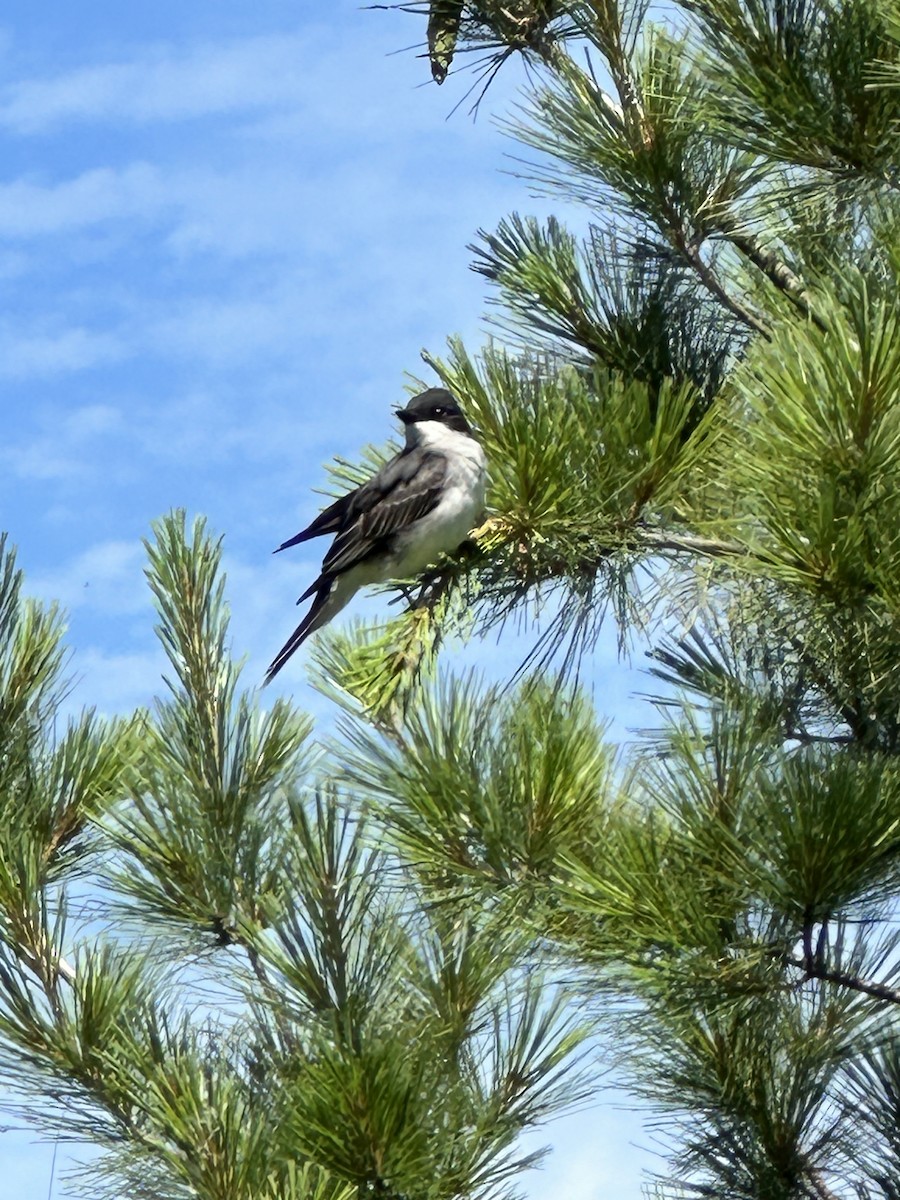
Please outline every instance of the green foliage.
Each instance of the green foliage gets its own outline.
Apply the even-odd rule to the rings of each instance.
[[[651,1074],[651,1062],[643,1064],[650,1091],[682,1117],[684,1144],[678,1156],[679,1175],[714,1177],[718,1194],[749,1200],[762,1196],[788,1198],[804,1194],[831,1195],[818,1164],[826,1160],[833,1167],[846,1167],[849,1156],[837,1117],[841,1065],[854,1024],[846,1006],[833,998],[819,998],[811,1004],[794,996],[779,1003],[755,1002],[685,1027],[681,1023],[653,1066],[664,1069],[670,1088],[664,1096]],[[686,1194],[701,1195],[704,1190],[688,1186]],[[684,1192],[663,1190],[663,1195]]]
[[[595,720],[583,696],[566,694],[538,680],[525,681],[512,695],[480,688],[472,678],[438,685],[423,696],[394,737],[385,738],[358,721],[343,723],[353,753],[341,756],[349,780],[374,804],[399,852],[430,880],[475,884],[486,880],[501,887],[526,879],[543,880],[563,852],[586,852],[604,836],[611,760]]]
[[[491,465],[490,508],[498,514],[508,535],[504,554],[495,549],[484,573],[508,579],[511,590],[521,590],[522,582],[576,572],[584,564],[595,568],[611,552],[628,549],[640,537],[635,528],[639,519],[663,512],[670,514],[691,505],[692,486],[712,445],[714,430],[710,422],[698,420],[699,397],[690,382],[664,378],[654,387],[599,366],[588,371],[554,365],[553,360],[520,361],[496,347],[488,348],[477,365],[459,342],[452,342],[448,361],[431,360],[444,383],[459,395],[478,425]],[[494,597],[499,586],[487,584]]]
[[[251,693],[236,693],[239,671],[226,651],[228,620],[223,597],[225,579],[220,574],[221,545],[207,537],[202,520],[187,534],[183,512],[159,522],[156,545],[149,545],[148,579],[162,617],[158,632],[178,682],[169,682],[170,699],[158,702],[154,719],[145,732],[145,755],[133,778],[130,805],[118,812],[111,828],[115,841],[130,856],[116,876],[116,888],[135,899],[134,911],[195,930],[203,928],[223,945],[229,943],[241,921],[253,924],[262,919],[264,906],[283,892],[292,831],[288,797],[308,769],[302,754],[312,724],[282,699],[264,713]]]
[[[765,875],[764,894],[781,912],[799,922],[825,920],[835,911],[872,911],[876,904],[885,902],[897,892],[900,843],[900,785],[893,762],[869,758],[857,761],[839,752],[811,751],[791,757],[778,777],[763,782],[760,799],[760,824],[767,832],[772,851],[770,860],[762,867]]]
[[[152,714],[111,722],[86,713],[56,733],[63,659],[57,613],[23,598],[12,556],[0,545],[0,1069],[15,1079],[32,1120],[90,1135],[108,1151],[108,1178],[137,1196],[217,1200],[478,1200],[507,1195],[522,1166],[518,1133],[587,1094],[575,1068],[585,1041],[578,1000],[592,1001],[629,1087],[655,1106],[673,1154],[657,1195],[748,1200],[897,1200],[898,1168],[900,753],[900,495],[897,140],[898,9],[895,0],[684,0],[676,17],[611,0],[415,0],[436,81],[474,54],[478,106],[495,74],[514,53],[540,69],[522,113],[508,127],[540,160],[523,168],[533,182],[587,209],[578,237],[556,220],[513,215],[479,237],[475,268],[494,288],[494,326],[511,341],[424,357],[476,426],[490,463],[489,516],[465,550],[421,579],[388,587],[407,607],[388,625],[331,631],[316,644],[316,684],[345,709],[339,738],[314,756],[309,721],[284,700],[263,711],[230,657],[220,544],[176,513],[157,524],[148,573],[171,677]],[[591,650],[610,606],[623,642],[647,638],[663,721],[623,754],[607,743],[595,707],[564,678]],[[440,677],[437,654],[448,635],[480,634],[549,602],[556,611],[514,686]],[[77,887],[104,882],[104,916],[131,918],[115,938],[86,932]],[[337,493],[362,482],[395,445],[332,466]]]
[[[459,611],[462,588],[453,591],[445,590],[442,597],[413,608],[375,631],[359,622],[348,630],[329,630],[318,642],[313,651],[313,680],[324,693],[342,705],[358,705],[374,722],[393,728],[417,697],[421,682],[433,672],[438,647],[457,616],[447,613],[450,603]],[[447,572],[444,582],[451,590],[453,581]]]
[[[704,233],[707,222],[714,228],[717,216],[758,182],[760,171],[755,159],[723,142],[712,142],[697,118],[709,104],[710,79],[693,64],[686,42],[674,38],[662,28],[651,26],[630,61],[633,88],[640,101],[625,109],[611,101],[594,76],[569,65],[555,77],[551,85],[537,92],[523,121],[514,126],[520,139],[559,160],[563,176],[553,180],[577,198],[589,202],[597,200],[598,189],[632,221],[636,215],[659,227],[674,241]]]
[[[482,928],[466,920],[452,921],[410,906],[401,893],[383,888],[388,861],[370,849],[366,829],[329,799],[320,796],[313,815],[296,810],[297,854],[292,869],[298,905],[273,929],[277,941],[259,940],[255,947],[265,959],[269,983],[261,995],[280,1072],[270,1096],[292,1146],[337,1176],[368,1186],[377,1181],[392,1194],[435,1196],[486,1194],[525,1165],[510,1149],[518,1132],[573,1096],[566,1063],[584,1036],[558,1001],[545,1005],[540,980],[515,981],[524,941],[488,921]]]
[[[730,340],[717,311],[696,301],[685,286],[683,274],[636,255],[631,259],[623,256],[615,239],[594,228],[583,246],[552,217],[544,226],[514,214],[492,234],[481,233],[485,245],[476,247],[476,269],[499,287],[499,303],[511,317],[511,326],[532,341],[546,340],[549,349],[559,351],[560,343],[583,353],[587,364],[597,364],[658,389],[664,380],[690,381],[700,388],[715,387],[728,355]]]
[[[894,300],[877,296],[861,277],[849,275],[843,282],[844,300],[827,309],[828,334],[813,326],[798,330],[780,329],[765,350],[756,346],[734,378],[735,398],[731,436],[723,440],[723,457],[731,462],[727,484],[757,501],[759,507],[746,515],[757,522],[761,537],[772,540],[788,577],[851,606],[883,590],[886,597],[896,596],[898,582],[890,573],[898,558],[891,541],[897,521],[892,511],[900,466],[897,395],[900,360],[900,326]]]
[[[572,1070],[587,1032],[539,969],[524,964],[532,940],[473,913],[471,920],[428,909],[408,864],[373,848],[380,834],[317,775],[309,749],[310,722],[283,699],[262,712],[256,694],[243,691],[230,653],[220,543],[179,512],[160,520],[148,549],[148,575],[172,672],[167,697],[132,722],[74,718],[58,743],[53,736],[58,664],[59,627],[20,596],[21,578],[4,559],[4,704],[11,716],[0,798],[0,1069],[25,1117],[46,1130],[92,1141],[107,1152],[91,1165],[90,1191],[118,1194],[185,1200],[355,1200],[364,1195],[450,1200],[508,1195],[510,1180],[540,1156],[517,1153],[518,1135],[582,1095]],[[96,928],[98,913],[116,936]]]
[[[17,570],[14,550],[8,547],[6,533],[0,536],[0,666],[2,683],[3,705],[0,727],[5,737],[10,739],[21,730],[21,723],[31,717],[40,716],[41,703],[51,700],[53,685],[58,685],[62,659],[61,647],[62,627],[55,606],[48,607],[22,596],[22,574]],[[4,745],[4,765],[11,749]]]
[[[702,60],[716,96],[715,116],[727,139],[772,159],[832,173],[884,179],[896,166],[895,126],[897,119],[896,97],[889,90],[870,87],[873,77],[889,63],[896,70],[899,43],[891,33],[881,6],[856,0],[837,4],[780,3],[769,0],[687,0],[685,7],[699,22],[708,54]]]
[[[0,828],[4,829],[0,851],[0,930],[5,941],[53,990],[61,970],[60,944],[65,912],[57,890],[85,868],[96,845],[93,825],[119,797],[123,777],[135,758],[140,719],[103,721],[90,711],[70,720],[64,732],[58,735],[55,712],[64,691],[61,647],[62,627],[57,611],[22,596],[22,578],[4,538],[0,538]]]

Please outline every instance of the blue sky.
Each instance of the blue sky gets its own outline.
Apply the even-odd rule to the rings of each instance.
[[[176,505],[204,514],[225,539],[234,650],[248,655],[250,679],[258,678],[296,621],[293,600],[315,574],[319,546],[272,559],[270,550],[315,515],[323,461],[394,433],[391,410],[403,397],[404,371],[422,373],[419,350],[440,350],[448,333],[461,333],[473,347],[484,339],[484,282],[469,270],[468,242],[511,210],[546,211],[509,172],[515,147],[499,134],[489,112],[507,108],[523,78],[510,68],[474,124],[463,111],[448,117],[470,80],[452,78],[439,90],[413,52],[391,55],[423,37],[422,23],[401,14],[363,11],[345,0],[314,4],[300,0],[159,0],[152,5],[12,1],[4,6],[0,37],[0,374],[4,435],[0,442],[0,524],[18,545],[31,593],[60,600],[68,613],[76,700],[115,713],[146,702],[158,691],[161,659],[153,634],[141,543],[153,519]],[[540,1131],[558,1152],[524,1183],[531,1200],[638,1197],[641,1167],[653,1161],[632,1143],[649,1141],[634,1115],[603,1107]],[[0,1132],[0,1200],[47,1196],[52,1149],[21,1132]],[[622,726],[642,723],[626,697],[642,683],[603,650],[597,705]],[[300,654],[277,680],[306,707],[322,706],[306,684]]]

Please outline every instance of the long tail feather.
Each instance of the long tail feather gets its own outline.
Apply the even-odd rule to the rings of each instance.
[[[317,536],[317,533],[312,533],[308,528],[301,531],[293,537],[285,541],[274,550],[273,553],[278,553],[284,550],[292,547]]]
[[[304,641],[310,635],[333,619],[336,614],[342,610],[365,580],[357,570],[340,576],[321,575],[304,596],[316,594],[311,607],[268,668],[264,681],[264,686],[270,682]]]
[[[328,601],[330,590],[330,580],[322,583],[312,606],[273,660],[266,673],[263,686],[269,684],[307,637],[311,635],[325,620],[317,620]]]

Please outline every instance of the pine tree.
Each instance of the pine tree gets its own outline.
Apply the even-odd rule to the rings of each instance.
[[[575,1071],[589,1013],[616,1039],[621,1077],[656,1110],[672,1149],[657,1195],[735,1200],[896,1200],[900,1195],[900,992],[896,898],[900,884],[900,617],[895,475],[900,474],[897,148],[900,12],[890,0],[688,0],[663,21],[616,0],[438,0],[403,6],[419,15],[435,80],[473,60],[478,104],[514,53],[536,72],[530,101],[511,129],[534,153],[533,182],[588,211],[587,237],[516,213],[478,240],[475,263],[496,299],[497,340],[476,355],[458,341],[426,361],[476,422],[491,461],[490,515],[463,556],[402,592],[409,610],[377,629],[339,627],[318,641],[319,683],[345,707],[338,738],[314,760],[310,724],[284,700],[263,708],[230,661],[218,543],[178,515],[162,520],[147,551],[171,678],[156,711],[109,723],[88,714],[57,730],[62,666],[58,617],[23,598],[10,554],[0,570],[0,1066],[35,1123],[100,1143],[113,1194],[217,1200],[431,1200],[490,1196],[514,1186],[517,1133],[590,1087]],[[579,687],[603,619],[615,619],[624,644],[646,645],[659,686],[657,727],[624,755]],[[451,635],[477,636],[542,604],[553,615],[515,680],[491,686],[438,668],[438,648]],[[341,487],[367,471],[377,450],[362,465],[337,464]]]
[[[900,882],[900,554],[896,514],[900,460],[900,141],[900,11],[892,0],[688,0],[651,20],[645,6],[622,0],[497,1],[399,5],[429,18],[428,52],[436,78],[474,62],[476,107],[512,53],[522,53],[535,74],[528,100],[507,127],[533,154],[526,180],[588,215],[588,236],[516,213],[478,238],[474,266],[491,285],[499,340],[476,355],[457,341],[426,361],[476,418],[492,460],[491,515],[472,555],[433,578],[414,610],[376,640],[333,637],[321,665],[358,707],[346,720],[347,773],[431,894],[457,903],[516,906],[541,939],[541,959],[568,967],[618,1040],[626,1082],[656,1107],[673,1152],[658,1195],[779,1200],[900,1197],[900,998],[896,899]],[[602,618],[612,613],[623,641],[647,648],[658,683],[657,724],[624,760],[603,742],[595,714],[567,680],[575,663],[586,669]],[[471,680],[426,680],[436,643],[452,629],[484,630],[548,601],[557,615],[525,663],[518,689],[485,690]]]
[[[430,908],[407,865],[380,842],[370,816],[316,764],[310,721],[284,699],[262,708],[258,689],[242,689],[230,652],[220,546],[199,520],[189,529],[181,512],[157,524],[147,572],[170,670],[155,710],[108,722],[87,713],[59,730],[63,660],[59,614],[22,596],[22,578],[4,542],[0,552],[0,1076],[26,1120],[53,1136],[92,1142],[104,1151],[79,1180],[86,1195],[203,1200],[434,1200],[507,1195],[513,1178],[540,1155],[517,1152],[518,1133],[578,1099],[587,1022],[528,959],[534,936],[496,911]]]

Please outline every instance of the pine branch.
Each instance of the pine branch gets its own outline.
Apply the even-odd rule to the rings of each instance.
[[[608,97],[591,71],[588,75],[562,54],[551,65],[564,88],[559,96],[544,95],[541,120],[552,136],[546,138],[525,128],[518,128],[526,141],[572,165],[581,157],[576,174],[595,171],[624,207],[639,210],[644,219],[655,225],[665,242],[715,300],[743,326],[766,338],[770,332],[767,323],[725,287],[700,251],[711,229],[709,212],[726,207],[743,173],[724,151],[713,176],[698,149],[697,127],[686,121],[681,105],[697,106],[700,96],[695,76],[685,67],[679,51],[661,35],[651,42],[641,80],[624,45],[616,6],[601,3],[592,35],[603,52],[618,95],[618,103]],[[594,155],[599,147],[602,157],[594,159],[577,139],[582,127],[595,142],[591,146]]]
[[[846,972],[830,970],[826,965],[813,957],[812,961],[805,955],[801,957],[787,956],[785,960],[786,964],[803,972],[805,980],[815,979],[831,983],[891,1004],[900,1005],[900,990],[878,982],[864,979]]]
[[[812,307],[810,294],[799,276],[773,251],[763,247],[757,237],[748,231],[739,229],[733,222],[723,217],[717,223],[720,231],[737,249],[773,283],[804,317],[811,320],[824,332],[828,332],[829,326]]]
[[[810,1182],[811,1187],[817,1200],[839,1200],[839,1198],[826,1184],[821,1170],[810,1163],[807,1158],[805,1162],[805,1169]]]
[[[675,244],[707,290],[718,300],[720,304],[743,324],[765,338],[769,338],[769,326],[752,313],[750,309],[732,296],[720,282],[711,267],[704,261],[697,244],[685,238],[679,229],[673,240]]]
[[[746,545],[690,534],[673,534],[638,526],[632,542],[626,542],[627,548],[640,548],[662,553],[667,552],[692,554],[704,557],[753,557],[753,553]]]
[[[636,156],[651,151],[658,135],[647,115],[641,96],[641,87],[623,42],[618,6],[608,0],[591,0],[595,26],[619,99],[618,106],[605,95],[595,79],[594,84],[603,111],[612,129],[620,129],[631,145]],[[672,209],[666,200],[667,221],[659,220],[660,214],[655,214],[660,231],[683,258],[710,294],[742,324],[764,337],[768,337],[768,326],[745,305],[729,293],[700,254],[700,239],[689,236],[681,216]],[[557,62],[552,65],[559,71],[561,65]]]

